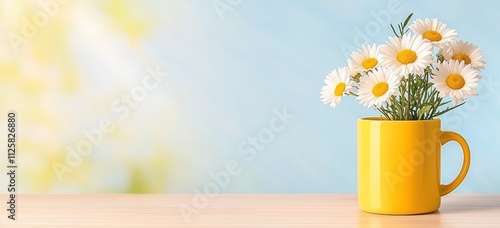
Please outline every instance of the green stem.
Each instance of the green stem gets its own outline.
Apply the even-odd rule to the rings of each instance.
[[[376,107],[377,110],[384,115],[387,120],[391,120],[390,116],[384,111],[380,108],[378,107]]]
[[[409,120],[410,104],[411,103],[410,100],[410,90],[412,78],[411,77],[411,73],[408,78],[408,82],[407,80],[408,85],[407,86],[408,92],[407,97],[408,95],[407,101],[407,105],[406,120]]]

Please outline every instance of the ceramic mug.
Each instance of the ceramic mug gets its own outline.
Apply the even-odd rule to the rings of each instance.
[[[468,145],[465,139],[457,133],[441,130],[441,123],[440,119],[412,121],[389,121],[382,118],[363,118],[358,120],[358,202],[361,209],[367,212],[383,214],[418,214],[434,212],[440,208],[441,197],[453,191],[464,179],[468,171],[470,163],[470,153]],[[455,141],[459,143],[463,152],[463,161],[461,169],[456,178],[449,184],[440,184],[441,147],[449,141]]]

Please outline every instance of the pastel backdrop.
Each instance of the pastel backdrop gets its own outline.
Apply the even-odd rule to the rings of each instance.
[[[354,1],[284,1],[215,0],[197,1],[170,0],[166,1],[135,1],[59,0],[22,1],[2,0],[0,4],[0,92],[0,126],[6,127],[6,113],[14,109],[18,115],[18,136],[19,192],[24,193],[195,193],[199,192],[234,193],[356,193],[356,122],[358,118],[379,115],[374,110],[361,107],[351,96],[343,100],[339,108],[333,109],[319,101],[319,92],[326,74],[334,68],[346,65],[346,57],[363,43],[383,43],[391,33],[388,23],[397,24],[413,11],[415,18],[437,18],[458,32],[460,37],[477,45],[483,50],[486,66],[479,90],[480,96],[470,98],[463,107],[442,117],[443,129],[459,132],[468,140],[473,155],[469,174],[456,193],[500,193],[500,119],[498,115],[500,108],[498,68],[498,24],[490,18],[496,14],[500,4],[493,1],[412,1],[408,0]],[[460,168],[461,160],[459,146],[448,143],[443,149],[442,178],[444,182],[452,180]],[[6,166],[6,145],[0,141],[0,165]],[[8,176],[0,174],[0,181],[6,185]],[[0,139],[6,138],[6,130],[0,131]]]

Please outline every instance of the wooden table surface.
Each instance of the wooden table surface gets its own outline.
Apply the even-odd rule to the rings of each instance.
[[[443,197],[441,209],[433,214],[406,216],[391,216],[366,213],[359,210],[356,195],[351,194],[343,195],[334,194],[328,195],[213,195],[209,197],[200,197],[200,195],[174,194],[164,195],[18,195],[18,201],[15,221],[7,219],[6,205],[0,212],[0,227],[189,227],[385,227],[500,227],[500,195],[469,195],[453,194]],[[1,202],[7,202],[7,195],[1,195]]]

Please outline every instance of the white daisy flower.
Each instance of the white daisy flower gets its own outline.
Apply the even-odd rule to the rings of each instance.
[[[410,74],[424,74],[424,70],[429,64],[433,63],[432,57],[431,55],[433,50],[431,44],[423,40],[422,36],[405,34],[402,38],[393,37],[389,37],[390,42],[389,42],[381,47],[381,64],[398,75],[406,78]]]
[[[458,36],[455,30],[447,28],[445,23],[439,21],[435,18],[431,19],[426,18],[425,20],[417,19],[410,27],[414,33],[418,34],[430,42],[434,46],[444,46],[446,43],[454,41]]]
[[[343,67],[332,71],[327,75],[324,81],[327,85],[322,87],[321,92],[321,99],[324,104],[330,103],[331,108],[335,108],[339,104],[342,98],[345,94],[353,89],[352,84],[354,83],[350,80],[350,76],[347,67]]]
[[[435,54],[439,57],[443,57],[444,59],[443,55],[444,57],[444,52],[447,52],[448,51],[446,47],[440,47],[438,50],[437,54]]]
[[[485,62],[481,59],[483,58],[483,54],[479,48],[475,45],[461,40],[451,43],[449,46],[445,47],[445,51],[443,51],[443,55],[446,61],[452,59],[465,62],[465,64],[470,64],[475,70],[479,70],[484,69]]]
[[[365,106],[369,108],[370,106],[380,107],[386,104],[390,104],[390,97],[393,95],[399,95],[399,91],[398,88],[400,84],[400,78],[388,69],[382,68],[378,68],[370,72],[369,71],[367,76],[361,78],[359,92],[357,99]]]
[[[358,73],[362,73],[375,68],[379,62],[380,46],[373,44],[372,46],[368,46],[362,45],[362,49],[357,49],[357,51],[352,53],[350,58],[348,60],[348,65],[350,70],[350,74],[353,76],[357,75]]]
[[[436,69],[433,70],[434,77],[432,77],[430,81],[434,84],[435,88],[439,91],[439,96],[442,97],[450,96],[453,104],[455,107],[458,103],[458,101],[465,101],[468,96],[474,95],[478,95],[477,91],[474,89],[479,86],[477,82],[480,77],[477,73],[477,71],[463,61],[452,60],[450,61],[446,61],[441,64],[438,64]]]

